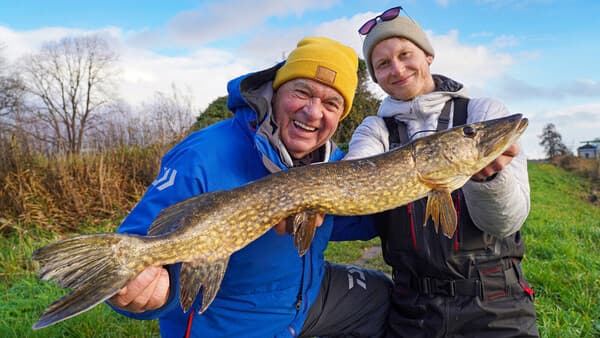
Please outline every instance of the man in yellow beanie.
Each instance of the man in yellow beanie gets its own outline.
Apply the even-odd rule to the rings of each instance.
[[[358,58],[353,49],[327,38],[311,37],[301,40],[286,61],[267,69],[239,77],[229,82],[227,106],[235,116],[192,134],[164,156],[158,177],[118,229],[123,233],[146,234],[149,225],[162,209],[192,196],[217,190],[231,189],[280,170],[314,163],[340,160],[343,154],[330,139],[340,122],[350,111],[357,83]],[[159,319],[161,335],[165,337],[292,337],[333,336],[376,337],[382,335],[387,315],[391,282],[384,274],[356,267],[331,264],[324,261],[323,254],[333,231],[332,216],[318,217],[313,226],[319,225],[309,250],[300,257],[292,237],[285,233],[285,224],[278,225],[250,244],[231,256],[221,286],[215,299],[205,312],[197,314],[203,293],[198,294],[190,312],[184,313],[179,304],[180,265],[147,268],[108,302],[116,311],[136,319]],[[343,233],[343,229],[336,226],[336,233]]]
[[[375,215],[374,221],[381,240],[385,261],[392,267],[394,284],[389,318],[388,337],[538,337],[532,289],[528,285],[520,264],[525,249],[520,230],[529,212],[529,188],[526,157],[516,143],[504,153],[451,195],[457,210],[458,226],[453,238],[448,238],[435,232],[431,219],[425,219],[426,198],[402,207]],[[376,116],[367,117],[356,129],[349,145],[348,159],[369,156],[386,151],[428,134],[454,126],[507,116],[511,114],[503,104],[490,98],[469,98],[462,84],[445,76],[431,73],[430,68],[436,54],[425,33],[413,19],[401,14],[401,7],[393,7],[367,22],[358,31],[364,36],[363,53],[371,77],[388,95],[382,102]]]

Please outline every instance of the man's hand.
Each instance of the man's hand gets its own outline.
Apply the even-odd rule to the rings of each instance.
[[[517,144],[513,144],[507,148],[506,151],[480,171],[471,177],[476,181],[484,181],[502,170],[520,153],[520,146]]]
[[[142,271],[137,277],[130,282],[116,294],[108,300],[114,306],[123,310],[138,313],[160,308],[165,304],[168,298],[170,281],[168,272],[165,268],[158,266],[151,266]]]
[[[281,221],[276,225],[274,227],[275,232],[280,235],[284,235],[286,232],[286,226],[287,218]],[[318,227],[322,225],[325,215],[323,214],[316,214],[316,226]]]

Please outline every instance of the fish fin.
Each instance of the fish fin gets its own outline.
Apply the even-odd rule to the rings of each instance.
[[[180,282],[181,306],[186,313],[192,305],[195,298],[198,293],[200,286],[202,286],[202,295],[203,297],[201,307],[199,311],[200,313],[204,312],[213,301],[219,289],[228,264],[229,258],[225,258],[214,262],[208,265],[203,261],[186,262],[182,263]]]
[[[455,207],[450,193],[442,194],[442,198],[445,199],[445,202],[440,203],[440,225],[442,229],[443,234],[448,238],[453,238],[455,232],[457,227],[457,215]]]
[[[185,217],[188,212],[188,201],[184,200],[183,202],[177,203],[166,208],[162,210],[152,223],[149,228],[147,232],[147,236],[155,236],[172,232],[184,226],[185,224]]]
[[[301,212],[292,215],[286,218],[286,233],[293,235],[295,235],[299,228],[306,222],[308,217],[306,212]]]
[[[434,224],[435,230],[437,234],[438,230],[438,226],[439,206],[437,202],[438,197],[437,196],[437,191],[432,190],[428,193],[428,197],[427,201],[425,214],[423,226],[425,227],[427,224],[430,217]]]
[[[111,297],[122,288],[144,268],[143,264],[127,266],[121,262],[135,262],[135,256],[121,257],[138,251],[129,248],[141,245],[140,238],[121,234],[98,234],[78,236],[55,243],[39,249],[32,254],[32,260],[40,264],[40,279],[54,281],[64,288],[73,288],[71,292],[57,300],[47,307],[38,321],[31,328],[39,329],[70,318],[88,310]]]
[[[202,291],[203,297],[202,304],[199,313],[203,313],[213,301],[216,296],[219,289],[225,273],[229,261],[229,257],[221,260],[214,261],[214,263],[206,267],[204,275],[202,279],[203,293]]]
[[[317,214],[309,211],[305,211],[304,221],[299,225],[297,230],[294,235],[294,242],[295,246],[298,250],[300,256],[303,256],[309,248],[313,240],[316,229],[316,220]]]
[[[192,305],[200,289],[201,283],[202,285],[201,261],[194,261],[192,262],[183,262],[181,266],[180,279],[180,300],[181,306],[184,312],[187,312]]]
[[[208,210],[217,203],[216,194],[210,192],[194,196],[174,204],[162,210],[149,227],[147,234],[149,236],[156,236],[172,232],[186,226],[198,216],[200,210]]]
[[[446,237],[451,238],[454,234],[456,227],[457,220],[456,213],[450,192],[447,190],[431,190],[428,194],[424,222],[425,227],[430,216],[432,218],[435,228],[436,233],[438,233],[440,225],[443,232]]]

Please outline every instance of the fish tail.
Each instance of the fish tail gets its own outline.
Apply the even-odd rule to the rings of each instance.
[[[136,259],[133,255],[138,250],[133,250],[133,245],[140,246],[142,240],[137,237],[120,234],[96,234],[79,236],[61,241],[44,247],[33,253],[32,260],[40,263],[39,276],[41,280],[52,280],[64,288],[69,288],[73,290],[47,307],[40,319],[31,328],[38,329],[51,325],[84,312],[114,295],[145,267],[141,264],[135,264]]]

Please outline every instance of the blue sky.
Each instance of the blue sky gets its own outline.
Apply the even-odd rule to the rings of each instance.
[[[281,60],[302,36],[319,35],[335,38],[353,47],[362,56],[361,39],[355,31],[363,22],[390,7],[401,5],[427,32],[436,51],[432,71],[450,76],[464,84],[472,96],[491,96],[502,100],[511,111],[525,114],[532,122],[522,141],[530,159],[544,156],[538,137],[544,125],[554,123],[567,146],[573,150],[586,140],[600,137],[600,68],[596,61],[600,52],[600,1],[508,0],[366,1],[306,0],[283,1],[279,0],[165,1],[60,1],[0,0],[0,44],[5,45],[0,54],[12,63],[28,53],[34,53],[45,42],[58,40],[63,37],[86,34],[100,34],[109,40],[119,55],[120,91],[123,98],[133,103],[146,101],[157,91],[169,92],[172,84],[189,92],[200,110],[213,100],[225,94],[226,83],[231,78],[243,73],[268,67]]]

